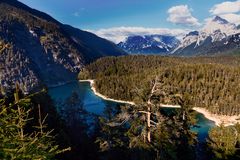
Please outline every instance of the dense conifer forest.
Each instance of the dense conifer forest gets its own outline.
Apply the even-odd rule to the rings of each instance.
[[[239,148],[240,144],[240,136],[239,124],[231,126],[225,127],[223,125],[214,127],[210,131],[206,142],[197,142],[196,134],[190,130],[195,124],[194,112],[190,109],[193,107],[204,107],[213,113],[227,115],[239,115],[240,111],[240,87],[239,83],[240,67],[240,58],[236,56],[216,57],[205,57],[183,58],[152,56],[125,56],[121,57],[111,57],[103,58],[89,65],[82,70],[79,75],[79,79],[95,79],[95,87],[99,92],[112,98],[131,101],[137,104],[133,107],[121,107],[121,111],[117,115],[100,118],[100,137],[95,141],[99,143],[100,155],[108,159],[113,159],[120,153],[127,156],[125,159],[236,159],[240,158]],[[182,105],[181,109],[172,114],[166,116],[161,110],[159,106],[160,103]]]
[[[95,86],[99,92],[109,97],[117,99],[132,101],[137,103],[141,102],[140,97],[145,97],[150,91],[151,87],[151,83],[157,76],[157,87],[160,91],[155,97],[160,103],[171,104],[175,103],[171,97],[177,94],[184,95],[188,95],[189,105],[192,107],[204,107],[213,113],[227,115],[240,115],[240,57],[236,56],[214,57],[201,57],[189,58],[150,56],[124,56],[119,58],[113,57],[103,58],[87,66],[79,75],[79,79],[96,79]]]

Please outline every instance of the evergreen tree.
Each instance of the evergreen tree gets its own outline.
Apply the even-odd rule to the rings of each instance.
[[[209,131],[208,145],[210,150],[213,154],[213,159],[236,159],[237,157],[240,158],[240,154],[236,151],[239,149],[238,142],[239,144],[239,136],[240,132],[239,128],[239,124],[232,126],[224,127],[223,123],[221,126],[217,126],[213,128]]]
[[[38,107],[39,111],[38,121],[39,125],[34,127],[35,129],[34,131],[30,132],[27,131],[28,124],[32,119],[30,116],[31,109],[30,107],[31,103],[29,98],[19,98],[19,90],[17,85],[16,87],[16,91],[14,94],[15,99],[13,103],[9,104],[6,104],[5,100],[1,98],[0,111],[0,159],[7,160],[9,159],[14,160],[24,160],[37,159],[41,160],[46,159],[54,159],[56,155],[65,151],[70,150],[68,149],[60,150],[58,146],[55,142],[52,134],[53,130],[48,131],[46,130],[47,126],[45,123],[47,117],[43,118],[41,114],[41,110],[40,106]]]

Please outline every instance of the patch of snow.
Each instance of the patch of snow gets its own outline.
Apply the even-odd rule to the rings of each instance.
[[[30,29],[29,32],[35,37],[37,37],[37,35],[34,31]]]
[[[195,48],[201,45],[201,43],[205,41],[208,36],[206,32],[199,32],[199,33],[196,44],[194,48]]]
[[[75,37],[71,37],[71,38],[75,43],[79,43]]]
[[[184,37],[182,43],[181,41],[181,45],[177,48],[184,48],[188,46],[197,41],[199,37],[196,35],[192,35]]]
[[[150,45],[146,45],[144,44],[142,48],[147,48],[152,46]]]
[[[158,37],[154,37],[153,39],[157,42],[162,42],[162,40]]]

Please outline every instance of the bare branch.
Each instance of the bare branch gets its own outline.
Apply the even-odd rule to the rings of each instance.
[[[147,113],[149,112],[143,111],[139,111],[139,113],[149,114]]]

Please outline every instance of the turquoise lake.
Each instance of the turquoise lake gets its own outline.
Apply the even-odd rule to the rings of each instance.
[[[112,107],[114,108],[122,104],[115,102],[103,99],[100,97],[96,96],[92,90],[91,91],[90,83],[88,82],[74,82],[68,84],[52,88],[49,89],[49,94],[52,98],[55,101],[64,100],[72,95],[73,92],[76,92],[79,96],[80,99],[83,104],[84,109],[90,113],[92,113],[98,115],[103,115],[104,111],[106,107]],[[209,120],[205,118],[203,114],[198,113],[196,114],[197,126],[199,127],[192,128],[192,130],[198,133],[198,140],[200,141],[204,141],[208,134],[209,129],[214,126],[214,122]]]

